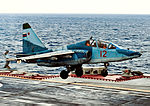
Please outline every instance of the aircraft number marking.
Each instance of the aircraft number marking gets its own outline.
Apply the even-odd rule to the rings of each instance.
[[[106,56],[107,52],[106,50],[105,50],[101,51],[100,52],[100,57],[108,57]]]

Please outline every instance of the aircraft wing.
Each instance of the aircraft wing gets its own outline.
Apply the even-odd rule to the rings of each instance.
[[[67,55],[75,53],[71,50],[60,50],[62,51],[58,51],[46,53],[34,55],[24,57],[16,58],[16,60],[23,60],[24,61],[29,60],[40,59],[53,57]]]

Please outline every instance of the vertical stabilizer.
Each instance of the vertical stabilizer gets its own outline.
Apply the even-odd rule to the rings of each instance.
[[[31,27],[28,23],[24,23],[23,26],[23,53],[27,53],[38,52],[45,50],[47,50],[47,49],[38,37],[35,33]]]

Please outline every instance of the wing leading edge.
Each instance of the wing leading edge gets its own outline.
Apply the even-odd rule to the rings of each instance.
[[[62,51],[58,51],[46,53],[34,55],[24,57],[12,59],[6,59],[9,61],[20,60],[24,61],[29,60],[41,59],[45,58],[49,58],[57,56],[61,56],[66,55],[73,54],[75,53],[71,50],[60,50]]]

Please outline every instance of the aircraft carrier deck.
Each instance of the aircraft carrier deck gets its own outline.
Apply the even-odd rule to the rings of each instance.
[[[41,77],[39,76],[32,78],[28,76],[24,77],[20,75],[14,75],[16,74],[11,75],[8,73],[0,73],[0,106],[35,106],[33,105],[40,106],[61,105],[84,105],[115,106],[149,106],[150,104],[150,75],[145,75],[145,77],[136,77],[129,80],[114,81],[109,78],[113,75],[109,75],[106,79],[110,79],[109,80],[99,79],[91,79],[86,77],[82,78],[78,78],[73,76],[65,80],[62,79],[58,76],[51,76],[41,79],[40,80]]]

